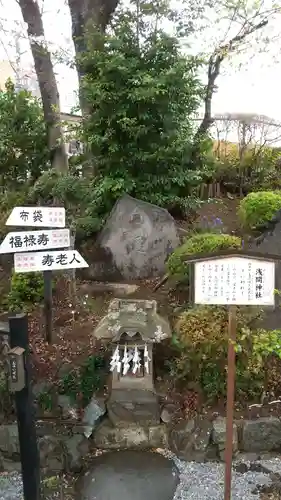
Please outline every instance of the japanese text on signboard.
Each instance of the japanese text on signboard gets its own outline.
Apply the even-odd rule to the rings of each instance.
[[[265,305],[274,305],[274,263],[272,262],[238,257],[228,258],[195,263],[195,302],[205,304],[229,304],[252,305],[256,304]]]
[[[10,356],[10,369],[11,381],[14,382],[14,383],[18,381],[18,371],[17,360],[15,356]]]
[[[88,267],[88,265],[80,254],[75,250],[57,251],[53,251],[49,251],[29,253],[15,254],[14,259],[16,272],[30,272],[34,271],[57,270],[63,269]]]
[[[4,240],[1,245],[1,252],[7,251],[5,252],[11,251],[16,252],[21,251],[40,250],[46,248],[57,248],[68,247],[70,243],[69,229],[60,229],[62,230],[29,231],[15,232],[9,233]]]
[[[61,207],[15,207],[12,211],[5,225],[27,226],[32,227],[32,226],[51,227],[65,227],[65,209]]]

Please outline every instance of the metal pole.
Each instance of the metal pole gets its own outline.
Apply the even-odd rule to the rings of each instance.
[[[45,326],[45,338],[48,344],[52,344],[53,340],[52,329],[52,304],[53,300],[52,295],[52,271],[43,271],[44,287],[44,304]]]
[[[35,421],[34,408],[31,389],[30,380],[29,351],[28,332],[28,320],[26,314],[17,314],[9,318],[10,340],[10,344],[11,348],[18,347],[25,349],[24,358],[24,372],[25,384],[22,390],[15,392],[15,400],[17,417],[22,473],[24,496],[24,500],[40,500],[40,466],[39,455],[37,445]]]
[[[231,305],[229,309],[228,338],[228,355],[227,378],[227,402],[226,425],[226,436],[225,459],[225,479],[224,500],[231,500],[231,490],[232,468],[233,442],[233,430],[234,410],[235,388],[235,348],[236,336],[237,320],[236,316],[237,310],[237,306]]]

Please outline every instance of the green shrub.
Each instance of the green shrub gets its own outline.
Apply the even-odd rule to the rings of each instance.
[[[280,189],[281,181],[278,169],[278,163],[280,156],[280,152],[277,148],[263,147],[247,147],[242,153],[236,145],[222,141],[215,143],[215,152],[217,159],[215,171],[212,178],[221,182],[226,189],[235,193],[248,193],[254,191],[270,189]]]
[[[213,399],[226,396],[226,378],[228,339],[228,315],[227,308],[211,306],[196,306],[181,314],[175,326],[174,344],[178,347],[178,354],[170,364],[173,377],[178,380],[199,384],[208,399]],[[280,357],[281,351],[281,331],[272,331],[258,330],[253,328],[254,321],[261,315],[261,311],[256,308],[238,309],[237,324],[236,367],[236,391],[237,397],[250,399],[262,395],[266,375],[264,367],[267,359],[274,354]]]
[[[281,209],[281,191],[265,191],[263,192],[253,192],[248,194],[241,202],[238,211],[238,215],[244,227],[252,230],[261,228],[265,223],[272,219],[272,218],[279,209]]]
[[[14,311],[20,309],[25,309],[38,303],[42,302],[44,295],[44,284],[43,277],[42,273],[13,273],[11,281],[11,288],[9,293],[7,297],[7,304],[10,311]]]
[[[206,233],[199,233],[189,238],[169,256],[167,263],[169,275],[177,276],[180,279],[186,279],[188,276],[188,265],[182,262],[183,257],[201,253],[213,253],[217,251],[232,249],[237,249],[241,247],[241,239],[238,237],[226,234]]]
[[[75,402],[79,397],[82,401],[83,406],[86,406],[89,402],[94,392],[99,390],[104,386],[105,358],[101,356],[94,356],[94,355],[87,358],[87,359],[82,366],[72,371],[63,377],[60,384],[60,392],[69,396]]]

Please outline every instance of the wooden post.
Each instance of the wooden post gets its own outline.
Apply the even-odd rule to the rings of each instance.
[[[237,307],[232,304],[229,308],[228,339],[228,354],[227,377],[227,402],[226,425],[226,436],[225,459],[225,479],[224,500],[231,500],[231,491],[232,469],[233,447],[233,429],[234,411],[235,389],[235,348],[236,336],[237,320],[236,316],[237,312]]]
[[[52,329],[52,305],[53,300],[52,295],[52,271],[43,271],[44,287],[44,304],[45,326],[45,338],[48,344],[52,344],[53,340]]]
[[[26,314],[20,314],[9,317],[10,343],[11,348],[20,347],[24,349],[24,388],[15,392],[15,400],[17,416],[20,452],[22,471],[23,488],[24,492],[24,500],[40,500],[40,466],[36,435],[35,419],[30,382],[29,350],[28,333],[28,320]]]

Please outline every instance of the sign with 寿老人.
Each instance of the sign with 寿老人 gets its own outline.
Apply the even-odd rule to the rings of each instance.
[[[90,267],[77,250],[66,250],[54,251],[50,250],[50,251],[26,253],[16,253],[14,256],[14,268],[16,273],[43,271],[47,271]]]

